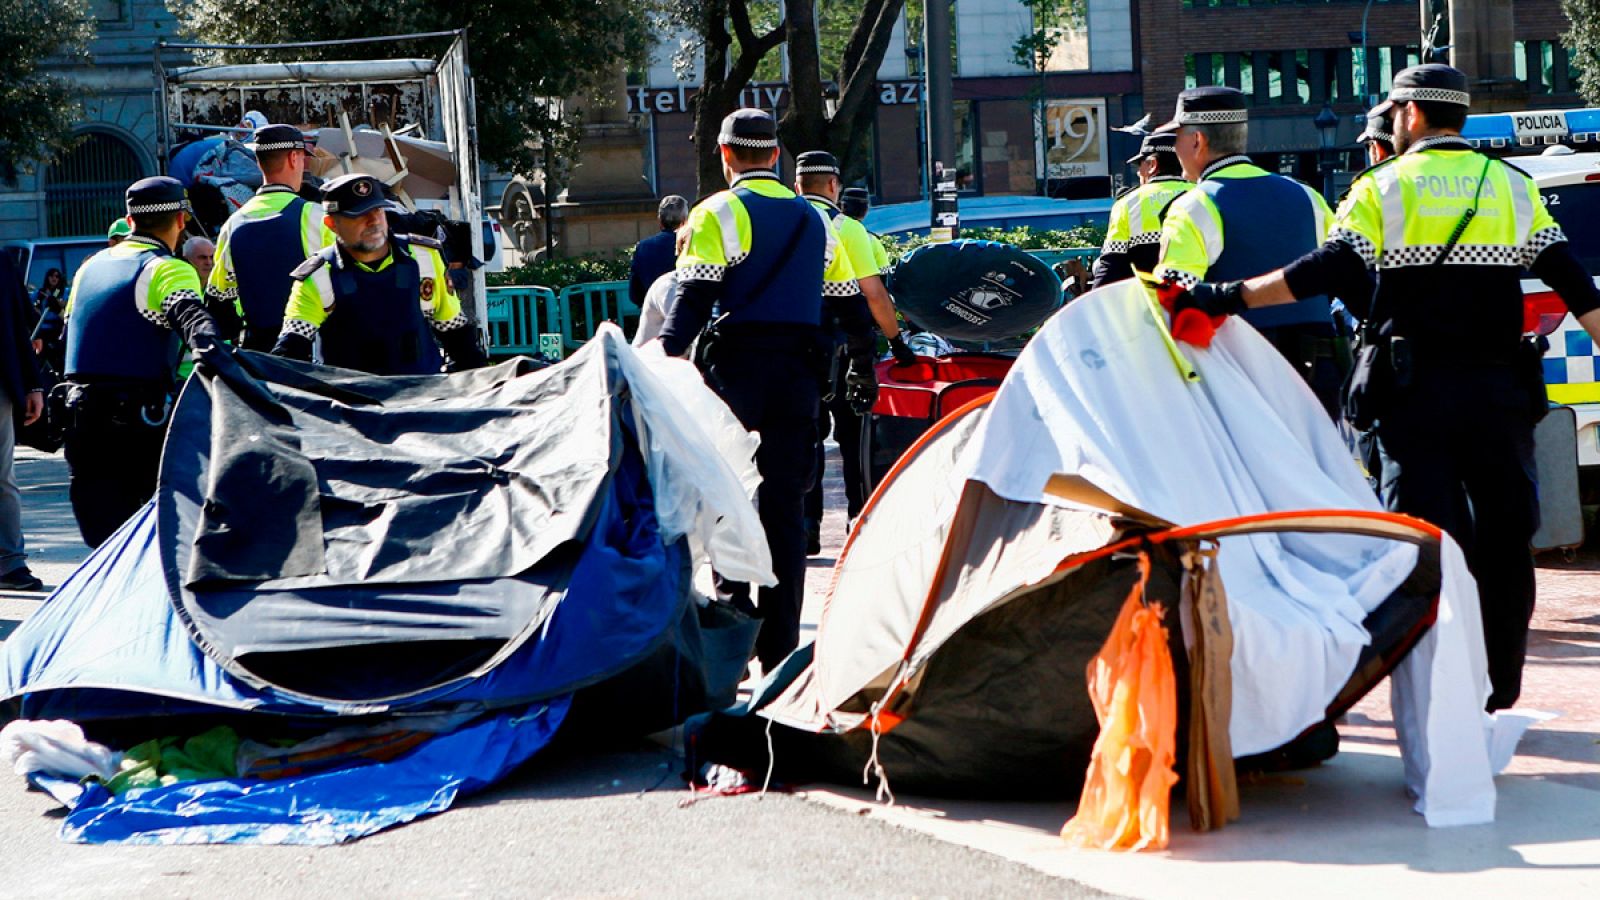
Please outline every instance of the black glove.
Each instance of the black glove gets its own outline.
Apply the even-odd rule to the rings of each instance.
[[[1242,295],[1243,284],[1240,280],[1217,283],[1200,282],[1176,298],[1173,310],[1175,315],[1185,309],[1193,308],[1210,316],[1227,316],[1243,312],[1247,308]]]
[[[845,379],[845,399],[851,410],[858,415],[866,415],[872,408],[877,397],[878,385],[875,370],[870,360],[857,357],[851,360]]]
[[[272,355],[304,362],[311,362],[313,353],[313,341],[310,337],[285,329],[279,336],[271,351]]]
[[[904,341],[903,335],[897,334],[888,340],[890,350],[897,365],[902,366],[909,366],[918,363],[918,357]]]

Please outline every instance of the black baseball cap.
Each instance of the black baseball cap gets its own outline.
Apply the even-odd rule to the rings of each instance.
[[[1390,130],[1391,126],[1387,116],[1380,114],[1369,114],[1366,118],[1365,129],[1356,137],[1356,142],[1364,144],[1370,142],[1380,140],[1393,144],[1393,135]]]
[[[374,176],[360,173],[353,173],[341,176],[325,183],[322,187],[323,206],[329,214],[351,217],[359,216],[374,209],[391,205],[385,196],[382,182]]]

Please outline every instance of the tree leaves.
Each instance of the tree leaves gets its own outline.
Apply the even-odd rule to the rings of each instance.
[[[6,48],[0,55],[0,182],[12,183],[19,172],[32,171],[35,166],[53,158],[73,143],[72,130],[81,117],[82,89],[61,76],[42,70],[41,65],[49,57],[87,60],[87,46],[94,32],[86,0],[0,0],[0,45]]]
[[[1562,8],[1570,23],[1570,27],[1562,38],[1562,46],[1576,50],[1576,67],[1578,71],[1578,90],[1589,104],[1600,104],[1600,0],[1562,0]]]

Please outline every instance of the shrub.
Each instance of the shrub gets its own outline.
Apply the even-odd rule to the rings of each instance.
[[[487,284],[492,287],[517,285],[522,286],[543,286],[557,291],[572,284],[628,280],[632,252],[630,248],[609,254],[593,253],[575,257],[561,257],[530,263],[487,275]]]

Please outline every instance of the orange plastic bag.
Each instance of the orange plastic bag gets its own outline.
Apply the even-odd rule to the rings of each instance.
[[[1141,579],[1125,603],[1107,641],[1088,667],[1089,690],[1101,729],[1095,745],[1077,813],[1063,828],[1062,837],[1075,846],[1105,849],[1163,849],[1169,844],[1170,790],[1177,780],[1175,769],[1177,710],[1176,682],[1160,605],[1146,607],[1142,598],[1149,568],[1148,558],[1141,558]]]

